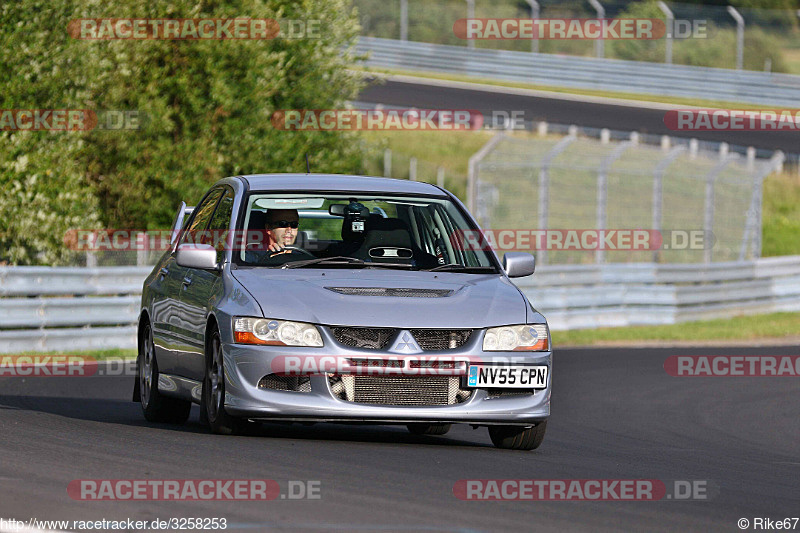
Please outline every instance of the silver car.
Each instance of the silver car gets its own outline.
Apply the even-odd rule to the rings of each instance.
[[[457,197],[433,184],[362,176],[298,174],[237,176],[217,182],[193,209],[181,204],[173,228],[173,242],[145,281],[138,330],[137,378],[134,393],[148,421],[181,423],[187,420],[192,402],[201,404],[201,416],[214,433],[238,433],[261,421],[403,424],[416,434],[443,435],[455,422],[487,427],[496,447],[532,450],[542,443],[550,410],[552,354],[548,323],[509,279],[534,273],[534,257],[528,253],[506,253],[502,260],[482,241],[479,228]]]

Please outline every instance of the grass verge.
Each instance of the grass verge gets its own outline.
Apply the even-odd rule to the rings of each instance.
[[[489,90],[494,86],[541,91],[579,96],[608,98],[641,102],[648,102],[672,105],[707,108],[738,109],[756,110],[761,109],[772,109],[776,107],[755,104],[713,100],[706,100],[684,97],[673,97],[657,95],[574,88],[569,88],[493,79],[450,74],[446,74],[423,71],[416,71],[371,67],[354,66],[350,68],[355,71],[362,71],[367,74],[372,73],[390,75],[400,75],[448,81],[465,82],[487,85]]]
[[[0,354],[0,358],[5,357],[10,357],[23,355],[30,356],[34,355],[55,356],[60,356],[64,355],[85,357],[97,360],[128,359],[135,359],[137,356],[137,349],[124,349],[116,348],[114,349],[80,351],[57,351],[43,352],[39,351],[25,352],[10,354]]]
[[[672,325],[606,328],[587,330],[555,331],[551,333],[554,347],[569,346],[631,344],[645,341],[706,342],[710,341],[731,342],[773,341],[785,339],[790,343],[795,342],[800,328],[800,313],[775,313],[769,314],[691,322]]]

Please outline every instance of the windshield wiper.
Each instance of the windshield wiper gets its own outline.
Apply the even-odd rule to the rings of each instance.
[[[467,266],[459,264],[445,264],[429,269],[425,269],[425,271],[433,272],[440,271],[468,272],[473,273],[496,273],[495,267],[489,266]]]
[[[377,267],[380,268],[400,268],[411,269],[411,264],[391,263],[381,263],[367,262],[360,259],[347,256],[335,256],[292,262],[284,264],[281,268],[285,269],[300,268],[317,265],[326,266],[343,266],[365,268]]]
[[[286,263],[281,268],[287,269],[296,268],[318,264],[341,265],[352,265],[363,264],[366,262],[360,259],[346,256],[331,256],[333,257],[328,257],[304,260]]]

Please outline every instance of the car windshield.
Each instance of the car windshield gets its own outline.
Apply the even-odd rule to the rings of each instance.
[[[276,268],[392,268],[408,270],[430,270],[471,273],[497,273],[497,268],[488,246],[475,246],[479,231],[469,223],[460,209],[447,198],[398,196],[387,194],[360,196],[349,194],[330,194],[318,195],[251,193],[247,198],[245,211],[239,227],[244,238],[241,245],[234,248],[234,261],[241,266]]]

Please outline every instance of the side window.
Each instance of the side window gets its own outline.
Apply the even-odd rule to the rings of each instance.
[[[194,210],[192,220],[181,238],[180,244],[188,242],[199,242],[199,232],[205,230],[214,211],[217,202],[222,193],[222,189],[216,189],[209,194]]]
[[[217,250],[218,261],[224,260],[224,255],[231,219],[233,207],[233,193],[230,189],[225,189],[225,194],[219,202],[211,220],[209,227],[209,233],[203,238],[202,242],[213,245]]]

